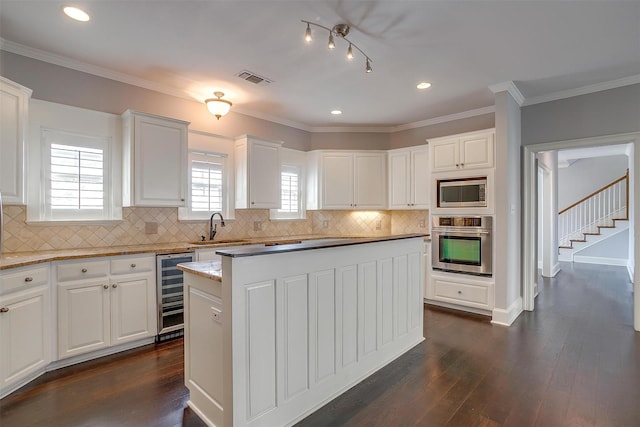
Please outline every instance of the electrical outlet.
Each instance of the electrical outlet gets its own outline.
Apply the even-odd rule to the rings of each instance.
[[[329,226],[329,222],[328,220],[324,220],[322,223],[322,228],[328,228]]]
[[[426,224],[424,219],[422,220],[420,220],[419,223],[419,227],[421,228],[425,228]]]
[[[376,230],[381,230],[382,227],[381,220],[377,220],[376,223]]]
[[[211,307],[212,316],[212,320],[217,321],[215,322],[221,323],[222,321],[222,312],[218,309],[214,307]]]
[[[254,221],[254,231],[262,231],[262,221]]]

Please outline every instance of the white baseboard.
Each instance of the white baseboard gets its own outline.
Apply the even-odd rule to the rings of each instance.
[[[458,305],[429,299],[424,298],[424,303],[427,304],[455,310],[468,312],[482,315],[491,317],[491,311],[470,307]]]
[[[552,276],[550,277],[554,277],[560,272],[561,268],[559,262],[557,262],[552,268]]]
[[[626,266],[629,276],[631,282],[634,283],[634,263],[632,259],[629,259],[629,260]]]
[[[597,264],[619,266],[628,266],[628,260],[620,258],[614,258],[600,257],[588,256],[574,255],[574,262],[593,264]]]
[[[494,309],[491,323],[504,326],[510,326],[523,311],[523,304],[522,297],[518,297],[506,310],[502,309]]]

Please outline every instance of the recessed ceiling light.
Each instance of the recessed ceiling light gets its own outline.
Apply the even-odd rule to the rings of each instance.
[[[427,82],[422,82],[417,85],[418,90],[419,89],[426,89],[430,87],[431,87],[431,83]]]
[[[78,21],[85,22],[90,20],[90,16],[84,11],[83,10],[76,7],[68,6],[67,6],[63,8],[63,12],[69,17],[73,19]]]
[[[338,115],[342,114],[342,111],[340,110],[332,110],[331,113],[333,115]]]

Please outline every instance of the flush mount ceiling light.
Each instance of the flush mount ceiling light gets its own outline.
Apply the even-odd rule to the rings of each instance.
[[[333,115],[341,115],[342,113],[342,111],[340,110],[332,110],[331,113]]]
[[[334,36],[343,39],[348,43],[348,47],[346,57],[348,60],[352,60],[354,56],[353,53],[353,48],[357,49],[365,58],[365,72],[369,74],[372,70],[371,64],[372,60],[354,43],[346,38],[350,30],[350,26],[346,24],[337,24],[330,28],[305,20],[300,21],[307,24],[304,38],[307,43],[310,43],[313,39],[311,29],[312,25],[323,29],[329,32],[328,47],[331,50],[335,49],[335,45]]]
[[[208,109],[218,120],[229,112],[232,105],[230,101],[222,99],[225,93],[218,91],[214,92],[215,98],[209,98],[204,101]]]
[[[63,12],[69,17],[75,20],[83,22],[86,22],[90,20],[90,17],[86,12],[79,8],[70,6],[65,6],[67,7],[63,7]]]
[[[431,83],[427,82],[421,82],[416,86],[418,90],[419,89],[426,89],[430,87],[431,87]]]

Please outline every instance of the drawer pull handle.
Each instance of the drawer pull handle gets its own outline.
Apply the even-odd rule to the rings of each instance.
[[[9,308],[7,307],[3,307],[1,308],[0,309],[0,313],[5,313],[9,311]]]
[[[114,288],[117,288],[118,285],[115,283],[111,286]]]
[[[462,294],[462,291],[460,290],[456,291],[459,293],[457,294]]]
[[[29,277],[25,277],[24,281],[27,282],[31,282],[33,281],[33,277],[27,276]]]
[[[84,273],[86,273],[88,270],[86,268],[82,268],[81,272]]]
[[[103,288],[105,289],[108,289],[109,287],[109,286],[105,284],[104,286],[103,284]]]
[[[132,267],[130,268],[136,268],[136,264],[134,263],[133,262],[130,266]]]

